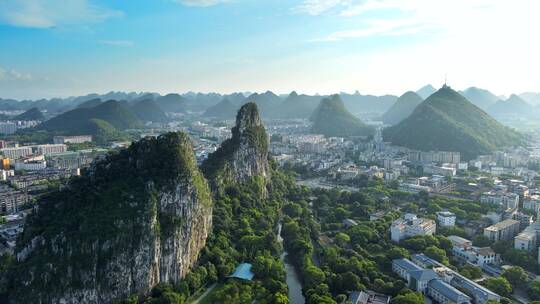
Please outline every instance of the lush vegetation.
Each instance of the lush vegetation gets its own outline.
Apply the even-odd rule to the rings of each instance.
[[[96,135],[95,123],[90,122],[95,119],[106,122],[115,129],[122,130],[139,127],[142,123],[133,112],[123,103],[111,100],[90,108],[78,108],[61,114],[41,124],[36,128],[39,130],[45,130],[50,132],[70,134],[87,134]]]
[[[443,87],[419,105],[410,116],[395,126],[385,129],[383,133],[385,140],[390,141],[394,144],[420,150],[459,151],[464,159],[469,159],[481,154],[487,154],[503,146],[520,145],[524,143],[522,135],[504,126],[475,106],[457,92],[448,87]]]
[[[9,292],[15,297],[22,299],[30,295],[27,291],[35,290],[52,293],[59,292],[63,288],[76,288],[84,286],[84,282],[76,275],[97,269],[98,284],[106,284],[107,263],[127,250],[136,250],[156,232],[150,223],[156,218],[157,235],[161,236],[169,234],[178,220],[169,213],[158,207],[157,194],[163,191],[174,192],[178,184],[192,185],[198,202],[207,209],[211,208],[211,195],[203,177],[197,168],[194,154],[188,136],[182,133],[169,133],[156,139],[145,139],[131,145],[128,149],[109,155],[80,177],[71,180],[69,186],[45,195],[40,201],[39,212],[30,216],[17,243],[17,252],[32,242],[36,237],[43,238],[43,244],[25,260],[14,265],[11,272],[12,278]],[[32,280],[30,285],[21,288],[23,282],[31,271],[41,273],[49,279]],[[66,276],[67,269],[77,269],[73,277]],[[61,242],[55,241],[60,234],[65,239]],[[100,246],[98,250],[92,249],[93,244]]]
[[[423,100],[419,95],[414,92],[409,91],[402,95],[398,99],[387,112],[385,112],[381,118],[384,123],[392,125],[396,124],[400,122],[409,116],[414,110]]]
[[[167,122],[168,118],[164,111],[160,108],[154,100],[150,99],[146,99],[137,102],[130,107],[133,112],[141,121],[146,122],[156,122],[160,123]]]
[[[43,114],[38,108],[34,107],[12,118],[14,120],[19,120],[24,121],[24,120],[28,121],[32,120],[39,121],[43,121],[45,118]]]
[[[210,107],[204,112],[203,116],[208,117],[212,117],[220,119],[233,119],[238,109],[238,106],[234,104],[230,101],[228,99],[224,99],[218,103],[217,104]]]
[[[250,304],[256,299],[257,303],[282,304],[288,304],[284,265],[279,258],[282,249],[277,239],[277,227],[279,219],[279,209],[288,196],[293,180],[279,172],[274,169],[272,179],[269,185],[270,191],[266,194],[261,191],[260,183],[263,181],[257,176],[252,181],[242,184],[229,184],[224,192],[216,194],[213,211],[213,230],[208,239],[207,244],[202,252],[197,265],[178,286],[172,286],[165,284],[158,285],[149,297],[134,297],[120,303],[184,303],[185,300],[198,295],[197,291],[214,283],[219,282],[218,288],[204,302],[209,303],[233,303]],[[228,278],[238,264],[244,262],[251,263],[255,277],[253,281],[247,282]]]
[[[366,136],[374,133],[374,129],[371,127],[365,124],[346,109],[339,95],[334,95],[330,97],[323,99],[313,113],[310,118],[313,123],[312,130],[313,132],[327,136],[337,136],[341,137],[354,136]]]
[[[287,98],[273,111],[271,115],[273,118],[286,119],[302,118],[306,119],[311,115],[316,108],[320,101],[321,97],[319,96],[312,96],[301,94],[300,95],[295,92],[291,92]]]

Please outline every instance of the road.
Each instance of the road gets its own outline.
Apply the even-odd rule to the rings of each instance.
[[[217,285],[217,283],[214,283],[206,289],[204,293],[200,295],[197,299],[191,302],[191,304],[197,304],[209,294]]]

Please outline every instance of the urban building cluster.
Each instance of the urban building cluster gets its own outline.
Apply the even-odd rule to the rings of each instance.
[[[408,288],[420,292],[432,300],[437,303],[454,303],[459,304],[472,303],[483,304],[489,301],[500,301],[501,297],[495,293],[475,282],[463,276],[446,266],[430,258],[423,254],[413,254],[410,260],[405,258],[393,260],[392,265],[392,270],[400,277],[404,279],[407,283]]]

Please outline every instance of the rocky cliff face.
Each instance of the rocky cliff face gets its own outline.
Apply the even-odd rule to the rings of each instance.
[[[67,189],[47,196],[39,206],[38,211],[28,221],[17,247],[17,263],[10,285],[10,302],[15,303],[105,303],[137,293],[146,293],[159,282],[178,283],[194,264],[211,228],[212,208],[211,196],[206,181],[197,168],[190,142],[186,135],[181,133],[170,133],[155,139],[145,139],[95,165],[90,172],[71,182]]]
[[[220,185],[230,183],[241,183],[249,181],[255,177],[264,179],[266,182],[270,177],[270,169],[268,159],[268,138],[258,111],[256,103],[246,103],[239,111],[236,118],[236,124],[232,131],[232,137],[223,143],[221,147],[208,158],[203,164],[202,169],[206,176],[210,178],[215,186],[219,187]]]

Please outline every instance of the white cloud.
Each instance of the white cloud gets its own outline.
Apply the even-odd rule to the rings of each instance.
[[[0,23],[6,24],[19,27],[38,28],[48,28],[65,25],[102,22],[107,19],[121,16],[124,14],[120,11],[110,9],[92,4],[90,0],[2,0],[0,3]]]
[[[383,20],[375,19],[365,21],[366,26],[362,28],[335,32],[325,37],[312,40],[313,41],[338,41],[347,39],[358,38],[373,36],[396,36],[416,34],[424,30],[427,26],[423,24],[420,24],[413,19]]]
[[[339,7],[350,3],[351,0],[305,0],[298,6],[292,9],[294,11],[304,13],[315,16],[319,15],[337,7]]]
[[[114,46],[129,47],[134,45],[134,42],[130,40],[101,40],[97,42],[104,45]]]
[[[230,2],[230,0],[177,0],[175,1],[183,5],[190,6],[207,7],[217,5],[223,3]]]
[[[34,79],[32,75],[28,73],[23,73],[14,69],[5,69],[1,67],[0,68],[0,81],[6,81],[21,80],[25,81]]]

